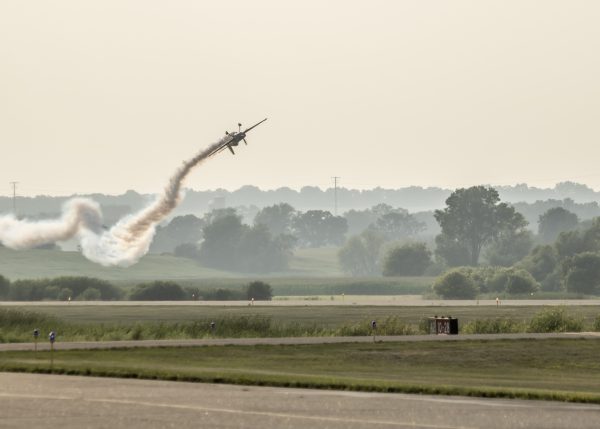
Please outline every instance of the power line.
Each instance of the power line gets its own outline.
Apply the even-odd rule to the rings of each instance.
[[[338,176],[334,176],[332,177],[334,180],[334,215],[337,216],[337,210],[338,206],[337,197],[337,189],[338,179],[342,178]]]

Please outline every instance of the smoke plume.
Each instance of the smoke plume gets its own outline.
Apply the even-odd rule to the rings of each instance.
[[[102,215],[99,203],[87,198],[73,198],[64,204],[61,218],[54,220],[35,221],[21,220],[12,215],[0,216],[0,242],[11,249],[27,249],[76,237],[80,243],[83,255],[91,261],[107,266],[131,266],[147,253],[155,233],[156,225],[166,217],[181,201],[181,189],[185,179],[192,169],[208,158],[228,137],[226,137],[202,151],[179,167],[170,179],[162,194],[151,204],[137,213],[124,217],[108,230],[104,229],[102,222]]]

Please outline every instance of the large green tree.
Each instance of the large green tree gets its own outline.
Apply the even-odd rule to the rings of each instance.
[[[295,214],[295,209],[290,205],[286,203],[281,203],[271,206],[265,207],[257,213],[254,219],[254,224],[257,225],[262,224],[266,226],[273,235],[286,234],[290,234],[292,222]]]
[[[482,186],[473,186],[475,187],[458,189],[451,194],[446,201],[446,208],[442,210],[436,210],[434,215],[442,230],[443,241],[453,243],[458,247],[462,247],[467,252],[465,256],[471,266],[477,266],[483,248],[508,232],[514,233],[525,228],[527,224],[525,218],[512,207],[500,201],[499,193],[493,188]],[[441,256],[447,260],[443,254]]]
[[[300,244],[307,247],[320,247],[330,245],[341,245],[344,241],[345,235],[348,228],[346,219],[340,216],[334,216],[329,211],[317,210],[310,210],[296,216],[293,223],[294,234],[298,239]]]
[[[393,248],[386,254],[383,265],[383,276],[419,276],[423,275],[426,269],[432,264],[431,253],[427,248],[426,243],[407,243],[407,244]]]
[[[565,282],[567,290],[571,292],[590,294],[597,294],[600,290],[600,254],[592,252],[584,252],[566,260],[563,264],[563,269],[565,276]]]
[[[182,244],[196,244],[202,237],[202,229],[205,224],[203,220],[193,215],[189,214],[190,215],[178,216],[172,219],[168,225],[158,227],[150,249],[152,253],[174,252],[175,248]]]
[[[343,271],[353,276],[372,276],[380,274],[379,261],[382,246],[385,240],[381,235],[374,231],[367,230],[359,235],[352,236],[338,252],[338,260]]]
[[[579,220],[576,214],[569,211],[561,207],[555,207],[548,210],[539,217],[538,234],[541,241],[546,244],[554,242],[561,232],[573,230],[578,226]]]

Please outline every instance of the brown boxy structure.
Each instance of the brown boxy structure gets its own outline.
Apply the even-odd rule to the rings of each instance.
[[[458,320],[457,318],[438,316],[429,317],[429,330],[430,334],[458,335]]]

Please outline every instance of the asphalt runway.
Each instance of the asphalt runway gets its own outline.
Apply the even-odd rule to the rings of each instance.
[[[55,306],[170,306],[248,306],[252,305],[259,306],[351,306],[355,305],[368,306],[414,306],[418,307],[427,306],[447,307],[464,306],[495,306],[499,305],[510,306],[555,306],[559,305],[572,306],[600,306],[600,299],[554,299],[500,300],[498,305],[495,300],[438,300],[424,299],[419,295],[371,296],[349,295],[342,297],[336,294],[332,300],[330,296],[310,297],[275,297],[270,301],[256,301],[252,303],[246,300],[240,301],[73,301],[69,302],[59,301],[0,301],[0,307]]]
[[[245,338],[227,338],[176,340],[151,340],[99,341],[65,342],[57,341],[54,345],[54,350],[72,350],[134,348],[169,347],[190,347],[236,345],[244,346],[263,345],[294,345],[350,343],[398,342],[448,341],[481,340],[526,339],[538,340],[554,338],[577,339],[600,340],[600,332],[582,332],[580,333],[529,333],[507,334],[472,334],[450,335],[418,335],[384,336],[320,337]],[[0,351],[34,351],[35,343],[0,343]],[[50,350],[50,343],[44,339],[37,344],[37,350]]]
[[[122,428],[262,428],[382,428],[386,427],[455,429],[482,428],[600,428],[600,406],[552,402],[433,396],[254,387],[173,382],[50,375],[0,373],[0,428]]]

